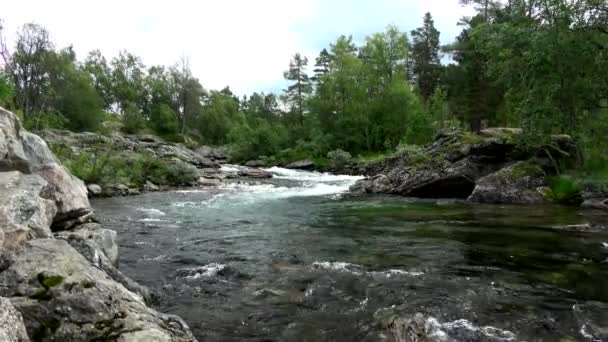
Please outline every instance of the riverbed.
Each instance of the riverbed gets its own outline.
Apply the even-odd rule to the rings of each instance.
[[[132,197],[93,200],[92,204],[104,226],[118,231],[121,271],[153,290],[157,309],[183,317],[200,341],[334,341],[381,340],[383,335],[382,313],[390,312],[407,318],[420,312],[445,340],[467,338],[473,341],[600,341],[608,335],[608,214],[556,206],[532,207],[470,204],[451,200],[426,201],[388,196],[355,197],[348,194],[348,189],[359,177],[333,175],[273,168],[274,179],[259,181],[233,181],[216,188],[153,193]]]

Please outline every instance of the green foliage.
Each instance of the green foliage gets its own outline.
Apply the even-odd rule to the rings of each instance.
[[[66,129],[68,125],[68,119],[59,112],[55,111],[50,112],[32,113],[28,118],[24,120],[24,125],[26,129],[31,130],[40,130],[49,128],[52,129]]]
[[[327,157],[331,164],[333,168],[341,168],[345,166],[346,166],[352,162],[352,158],[351,154],[347,152],[340,149],[339,149],[332,151],[328,152]]]
[[[579,204],[582,202],[581,193],[583,189],[579,181],[575,178],[569,175],[561,175],[553,178],[549,180],[551,190],[549,194],[550,199],[557,203],[564,204]]]
[[[424,165],[430,163],[430,158],[421,146],[417,145],[412,145],[402,144],[397,147],[395,154],[401,157],[406,158],[411,164],[416,165]]]
[[[15,95],[15,90],[13,82],[10,79],[10,75],[0,69],[0,106],[4,107],[8,107],[12,100]]]
[[[107,146],[81,152],[77,154],[72,151],[70,147],[62,146],[50,146],[54,153],[73,174],[87,183],[94,183],[104,185],[121,183],[128,186],[141,187],[147,181],[160,185],[179,186],[192,184],[197,178],[197,173],[194,167],[184,163],[166,161],[150,156],[144,152],[140,153],[127,153],[117,150],[107,150]]]
[[[168,105],[163,103],[157,106],[155,106],[151,113],[150,122],[156,132],[162,135],[173,135],[177,134],[179,129],[179,125],[176,114]]]
[[[141,112],[134,103],[126,103],[122,119],[123,126],[123,130],[127,133],[134,134],[139,132],[145,128],[146,122]]]

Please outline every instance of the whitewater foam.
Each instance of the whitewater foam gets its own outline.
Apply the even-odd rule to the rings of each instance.
[[[341,272],[345,272],[350,273],[356,275],[364,275],[374,277],[383,277],[390,278],[394,276],[410,276],[415,277],[424,275],[424,273],[422,272],[401,270],[397,269],[392,269],[384,271],[365,271],[363,266],[355,264],[344,262],[336,262],[323,261],[319,262],[314,262],[312,265],[313,268],[318,269]]]
[[[141,212],[143,212],[150,215],[159,216],[165,216],[166,214],[162,211],[158,209],[153,208],[149,208],[137,207],[135,209]]]
[[[217,276],[221,272],[227,267],[226,265],[217,263],[212,263],[206,265],[194,268],[188,268],[180,269],[176,271],[177,275],[185,279],[193,280],[201,278],[209,278]]]

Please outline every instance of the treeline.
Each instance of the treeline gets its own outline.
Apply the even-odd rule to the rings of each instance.
[[[282,94],[257,93],[239,98],[227,88],[220,91],[206,90],[192,74],[185,58],[172,67],[155,66],[145,67],[139,58],[125,51],[109,61],[97,50],[79,62],[71,48],[56,50],[45,29],[35,24],[26,24],[18,34],[16,47],[10,56],[4,48],[5,66],[0,74],[0,103],[21,112],[27,125],[33,128],[63,127],[75,130],[104,130],[114,121],[126,132],[152,131],[171,140],[193,140],[207,144],[232,144],[235,158],[245,160],[264,156],[281,160],[326,157],[329,152],[340,149],[355,155],[391,151],[401,144],[421,144],[429,142],[439,129],[456,126],[477,132],[485,126],[522,127],[528,140],[538,142],[553,134],[570,133],[581,143],[586,167],[605,170],[608,145],[608,8],[603,0],[460,0],[465,5],[476,6],[477,14],[461,21],[463,30],[454,43],[442,47],[431,14],[426,14],[420,27],[408,34],[390,25],[385,32],[371,35],[358,44],[349,37],[341,36],[311,61],[299,54],[294,55],[284,76],[289,85]]]

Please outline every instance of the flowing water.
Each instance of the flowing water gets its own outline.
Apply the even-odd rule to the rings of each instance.
[[[424,201],[392,197],[352,197],[346,191],[358,178],[272,168],[275,178],[261,182],[236,182],[214,189],[152,193],[136,197],[96,200],[92,202],[103,223],[109,228],[118,231],[122,271],[155,291],[158,309],[184,317],[200,341],[373,341],[382,339],[381,315],[386,312],[407,316],[420,312],[428,316],[427,323],[441,340],[500,341],[600,341],[608,337],[608,224],[608,215],[598,212],[582,212],[562,207],[529,207],[472,205],[451,201]]]

